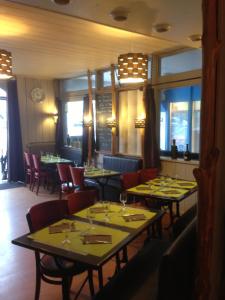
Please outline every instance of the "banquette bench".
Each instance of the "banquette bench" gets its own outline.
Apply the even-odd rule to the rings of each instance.
[[[102,289],[95,296],[94,300],[169,300],[193,300],[196,254],[196,218],[194,218],[182,232],[178,236],[175,240],[171,241],[165,240],[149,240],[144,246]]]
[[[103,160],[103,167],[104,169],[113,170],[121,173],[122,174],[128,172],[135,172],[142,168],[142,159],[137,157],[118,155],[104,155]],[[116,176],[109,179],[109,180],[106,187],[105,188],[105,198],[107,198],[110,200],[114,201],[118,201],[119,197],[119,195],[122,189],[121,185],[120,176]]]

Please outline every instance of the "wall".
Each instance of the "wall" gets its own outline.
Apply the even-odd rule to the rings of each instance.
[[[51,80],[43,80],[21,77],[23,76],[17,76],[17,83],[19,103],[21,122],[21,126],[23,145],[24,149],[31,143],[36,145],[40,143],[51,144],[55,142],[55,124],[52,115],[57,112],[55,104],[55,99],[53,81]],[[40,87],[44,90],[45,94],[45,100],[41,103],[36,103],[32,101],[30,96],[31,90],[36,87]]]

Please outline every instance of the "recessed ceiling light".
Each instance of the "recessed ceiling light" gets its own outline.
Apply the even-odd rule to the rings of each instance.
[[[128,16],[128,10],[126,8],[122,7],[118,7],[116,8],[110,12],[110,14],[115,21],[120,21],[118,22],[126,21]]]
[[[171,29],[171,25],[167,23],[159,23],[161,24],[157,24],[153,25],[153,28],[155,32],[161,33],[169,31]]]
[[[70,0],[51,0],[53,3],[61,5],[66,5],[70,3],[72,1]]]
[[[202,40],[202,35],[198,34],[194,34],[192,35],[191,35],[187,38],[190,40],[194,42],[198,42]]]

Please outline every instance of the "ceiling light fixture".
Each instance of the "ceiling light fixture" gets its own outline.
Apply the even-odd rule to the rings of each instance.
[[[202,35],[198,34],[195,34],[191,35],[187,38],[193,42],[198,42],[202,40]]]
[[[127,20],[128,12],[126,8],[122,7],[119,7],[115,8],[112,12],[111,10],[110,14],[114,20],[120,22],[125,21]]]
[[[148,56],[144,54],[140,53],[128,53],[126,54],[121,54],[118,58],[118,75],[120,83],[142,83],[147,80],[148,68]]]
[[[5,50],[0,49],[0,79],[8,79],[12,77],[13,77],[12,72],[12,58],[11,53]]]
[[[70,3],[72,1],[70,0],[51,0],[53,3],[61,5],[66,5]]]
[[[153,25],[153,28],[155,32],[161,33],[169,31],[171,29],[171,25],[167,23],[159,23],[161,24],[157,24]]]

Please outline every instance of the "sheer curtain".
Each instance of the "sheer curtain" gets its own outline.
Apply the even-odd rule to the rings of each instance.
[[[23,153],[22,142],[21,130],[20,121],[19,107],[17,91],[17,80],[9,80],[7,83],[8,110],[8,181],[24,181],[25,176],[24,171]]]

